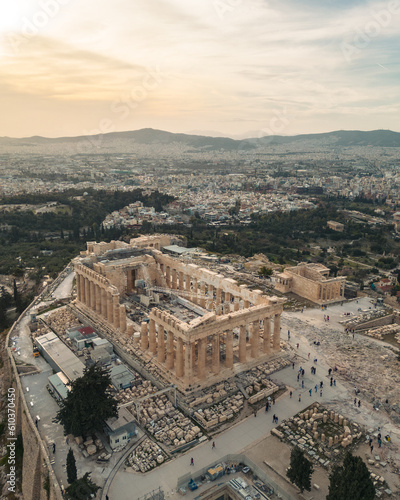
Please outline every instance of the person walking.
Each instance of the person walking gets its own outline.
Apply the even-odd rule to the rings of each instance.
[[[213,441],[212,444],[212,449],[215,449],[215,441]]]
[[[291,390],[290,392],[290,398],[292,398],[292,394],[293,394]]]
[[[310,389],[309,392],[310,398],[312,395],[312,389]]]
[[[320,391],[320,397],[322,397],[322,388]]]
[[[301,394],[299,394],[299,402],[301,402]]]
[[[194,461],[193,456],[190,461],[190,465],[193,466],[194,466]]]
[[[53,448],[53,454],[55,454],[56,450],[56,445],[54,442],[52,446]]]

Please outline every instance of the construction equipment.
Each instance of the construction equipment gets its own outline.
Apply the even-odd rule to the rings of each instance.
[[[40,354],[38,349],[36,343],[33,343],[33,355],[35,358],[39,357]]]

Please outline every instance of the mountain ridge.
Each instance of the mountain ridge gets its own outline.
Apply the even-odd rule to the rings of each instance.
[[[340,130],[329,132],[309,134],[299,134],[291,136],[273,135],[238,140],[227,137],[217,137],[170,132],[151,128],[144,128],[138,130],[101,134],[51,138],[40,136],[35,136],[22,138],[0,137],[0,146],[18,146],[27,146],[51,144],[72,143],[87,141],[94,143],[99,140],[105,145],[118,141],[128,141],[133,143],[150,145],[178,143],[201,150],[220,149],[224,150],[241,149],[255,149],[268,146],[287,144],[300,141],[315,141],[319,142],[329,140],[332,146],[339,146],[343,147],[354,146],[400,147],[400,133],[384,129],[369,131],[347,130]]]

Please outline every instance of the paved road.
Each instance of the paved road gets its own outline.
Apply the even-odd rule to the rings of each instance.
[[[239,453],[242,449],[263,438],[276,426],[272,422],[272,416],[275,412],[280,420],[286,419],[316,401],[321,403],[347,397],[347,391],[338,381],[336,387],[330,387],[327,369],[317,365],[317,375],[311,375],[310,370],[313,363],[306,358],[301,364],[306,370],[304,380],[305,388],[301,389],[301,382],[297,383],[297,373],[300,365],[286,368],[278,373],[273,374],[272,378],[281,382],[292,388],[293,394],[291,399],[288,392],[277,401],[267,414],[264,409],[257,412],[257,417],[251,416],[230,429],[215,439],[216,449],[212,451],[211,442],[207,442],[190,451],[186,454],[148,474],[142,475],[120,470],[114,478],[108,493],[110,499],[127,500],[132,498],[131,492],[134,487],[136,499],[149,492],[156,487],[161,486],[166,494],[171,494],[176,488],[178,477],[202,468],[228,454]],[[317,394],[313,388],[311,398],[307,390],[319,384],[322,379],[324,383],[323,394],[321,398],[319,387]],[[190,466],[190,457],[194,458],[195,468]],[[299,403],[299,393],[302,399]]]

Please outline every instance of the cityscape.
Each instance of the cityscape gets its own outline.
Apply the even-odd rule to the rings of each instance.
[[[18,0],[0,6],[1,109],[0,138],[0,497],[12,500],[178,500],[364,500],[400,498],[400,200],[399,59],[400,1],[342,2],[235,0],[96,1]]]

